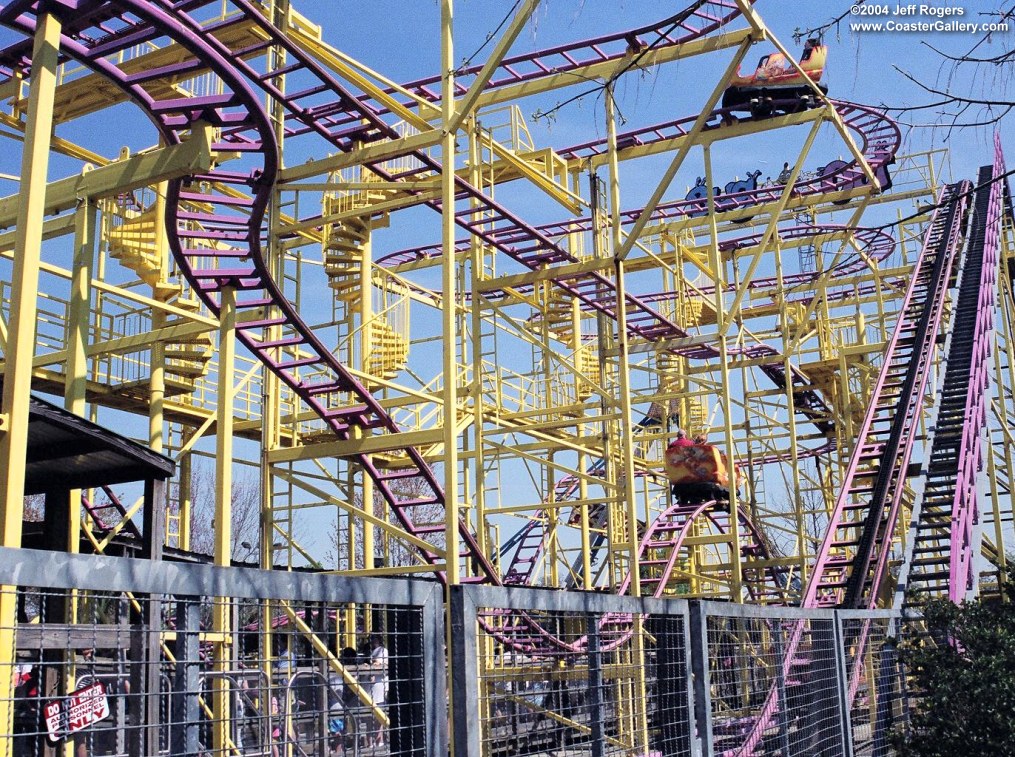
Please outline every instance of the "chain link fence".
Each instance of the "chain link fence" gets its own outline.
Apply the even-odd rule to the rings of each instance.
[[[560,757],[740,755],[746,757],[805,755],[889,755],[888,733],[905,715],[908,701],[892,640],[894,617],[888,612],[818,611],[674,599],[641,599],[588,592],[466,585],[444,590],[437,582],[270,571],[0,549],[0,603],[14,620],[0,627],[0,716],[0,757],[187,755],[195,757],[369,757],[446,755],[452,738],[457,757]]]

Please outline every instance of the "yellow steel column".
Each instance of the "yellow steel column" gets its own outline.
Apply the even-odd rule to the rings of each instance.
[[[640,583],[638,579],[637,526],[633,462],[634,454],[632,431],[632,413],[630,374],[628,363],[628,338],[626,324],[626,302],[623,259],[615,258],[614,262],[616,281],[616,307],[618,343],[619,405],[620,411],[622,475],[624,479],[623,493],[627,524],[627,539],[629,550],[629,568],[632,574],[631,589],[633,596],[641,596]],[[607,138],[609,165],[609,194],[613,251],[619,250],[621,245],[620,194],[616,146],[615,110],[612,87],[607,85],[605,94]]]
[[[65,407],[71,412],[83,417],[85,410],[87,371],[86,350],[90,334],[89,327],[91,280],[94,268],[97,221],[96,205],[86,197],[79,202],[75,215],[75,245],[67,320],[67,359],[65,373]]]
[[[591,590],[593,581],[592,570],[592,545],[590,527],[589,508],[587,504],[582,504],[580,508],[580,522],[582,573],[582,589]],[[578,299],[573,299],[572,304],[572,327],[573,331],[572,346],[576,353],[581,355],[580,364],[584,359],[584,352],[578,352],[583,349],[581,339],[581,308]],[[578,453],[577,470],[579,475],[578,482],[578,499],[584,503],[588,501],[588,484],[584,474],[588,467],[588,456],[584,449]],[[583,378],[585,373],[584,367],[580,365]]]
[[[28,115],[21,168],[22,177],[14,254],[8,336],[5,358],[0,435],[0,476],[3,480],[0,503],[2,534],[0,541],[4,546],[20,546],[23,503],[32,364],[34,352],[38,285],[50,140],[52,128],[55,80],[61,23],[53,15],[45,14],[40,17],[34,41]]]
[[[787,378],[785,393],[787,404],[787,423],[790,445],[790,464],[791,468],[790,481],[796,485],[790,494],[794,510],[796,537],[795,553],[797,557],[796,570],[804,581],[809,561],[806,527],[805,506],[802,496],[796,420],[794,409],[794,394],[791,378],[791,357],[784,340],[782,355],[783,370]],[[778,317],[780,334],[789,335],[789,319],[785,304],[785,294],[783,274],[783,257],[781,244],[777,242],[775,252],[775,263],[777,286],[775,301],[780,305]]]
[[[615,108],[612,86],[605,86],[605,97],[609,176],[609,202],[610,206],[612,243],[616,281],[616,302],[619,391],[623,493],[627,526],[625,537],[629,552],[628,565],[631,574],[630,589],[632,596],[641,597],[637,504],[635,500],[633,426],[626,314],[626,294],[624,260],[619,255],[621,248],[620,189],[616,139]],[[637,614],[633,619],[634,631],[632,639],[632,689],[633,721],[632,746],[635,754],[649,754],[649,739],[646,703],[644,637],[643,619]]]
[[[455,139],[453,125],[455,113],[453,29],[453,0],[441,0],[441,64],[442,90],[441,116],[442,126],[441,145],[442,275],[441,279],[442,311],[443,378],[442,401],[444,412],[443,420],[446,575],[447,585],[452,586],[460,583],[460,535],[458,529],[459,514],[457,409],[458,401],[457,375],[456,292],[455,221]],[[453,738],[455,709],[449,669],[448,702],[452,720],[449,728],[451,754],[458,754]],[[451,616],[447,620],[448,646],[450,650]]]
[[[221,292],[220,315],[220,338],[218,362],[216,434],[214,564],[227,567],[231,561],[231,499],[233,448],[233,405],[236,347],[235,334],[237,318],[235,289],[226,286]],[[217,597],[214,605],[213,630],[217,637],[214,646],[214,670],[224,674],[230,667],[230,645],[223,640],[230,631],[230,598]],[[215,751],[224,750],[230,741],[229,724],[230,717],[229,688],[224,678],[216,678],[212,685],[214,709],[213,742]]]
[[[718,335],[718,345],[720,364],[721,401],[723,406],[724,428],[724,440],[728,462],[730,523],[730,592],[732,601],[742,601],[742,569],[739,552],[740,536],[740,524],[737,515],[739,506],[735,482],[735,444],[733,433],[730,364],[728,352],[728,329],[721,328]],[[705,144],[703,148],[710,236],[709,249],[709,263],[715,277],[714,306],[718,323],[729,323],[724,315],[724,292],[725,286],[724,263],[718,247],[718,235],[714,194],[710,145]]]
[[[166,356],[165,343],[159,340],[151,347],[149,422],[149,443],[152,449],[158,452],[163,451],[165,388],[165,374]],[[155,252],[162,267],[166,267],[167,235],[165,220],[165,212],[167,185],[166,181],[157,184],[155,206]],[[152,317],[152,328],[157,329],[164,325],[166,319],[165,312],[160,309],[154,309]],[[159,292],[155,291],[155,297],[159,300]]]
[[[471,243],[470,287],[473,293],[471,299],[472,363],[473,367],[471,384],[472,388],[474,460],[472,466],[475,479],[473,498],[474,514],[474,528],[480,550],[485,554],[491,554],[486,511],[485,473],[485,436],[483,423],[485,403],[483,391],[484,382],[483,345],[483,299],[479,293],[479,284],[485,277],[483,256],[486,252],[480,240],[473,235]],[[480,126],[472,115],[468,120],[469,168],[469,181],[473,186],[480,187],[482,178],[481,167]],[[475,206],[478,202],[474,197],[469,202]]]
[[[85,413],[87,366],[86,350],[90,334],[89,326],[91,283],[95,254],[97,214],[95,204],[87,197],[81,199],[75,213],[75,233],[73,266],[67,316],[65,382],[65,408],[80,417]],[[69,495],[67,552],[79,553],[81,522],[81,490],[71,490]],[[67,594],[67,623],[78,623],[78,590],[69,590]],[[75,689],[78,672],[74,664],[74,651],[69,651],[64,658],[69,667],[66,685],[67,692]],[[69,746],[65,752],[70,755]]]
[[[366,239],[360,261],[360,304],[361,370],[366,374],[370,373],[370,354],[373,348],[372,269],[372,257],[369,218],[367,218]],[[369,570],[374,568],[375,536],[375,528],[369,521],[363,521],[363,568]],[[373,480],[367,475],[362,475],[363,508],[372,514],[376,514],[373,501],[374,497]],[[379,363],[383,365],[383,346],[379,345],[381,355]]]
[[[0,546],[21,547],[24,490],[32,364],[34,352],[38,286],[47,177],[61,24],[55,16],[47,13],[39,16],[33,46],[28,112],[22,159],[20,201],[18,209],[11,288],[11,297],[0,420],[0,498]],[[16,587],[3,585],[0,589],[0,666],[9,671],[14,651],[14,626],[16,619]],[[13,676],[6,674],[0,687],[0,728],[12,734]],[[0,742],[5,757],[14,744],[8,739]]]
[[[65,370],[65,406],[71,413],[84,417],[86,404],[86,386],[88,366],[86,351],[90,336],[90,315],[91,281],[94,268],[97,225],[97,210],[95,204],[87,198],[83,198],[78,205],[75,216],[75,242],[70,294],[67,317],[67,360]],[[70,493],[71,508],[69,513],[68,552],[78,552],[81,522],[79,508],[74,503],[80,502],[80,491]],[[71,602],[71,617],[68,622],[76,622],[76,603]]]
[[[443,385],[442,400],[444,411],[444,488],[446,523],[446,574],[448,585],[458,584],[460,579],[460,537],[458,529],[459,514],[457,409],[458,403],[458,386],[456,315],[457,307],[455,241],[455,136],[451,127],[455,114],[453,46],[453,0],[441,0],[442,135],[441,144],[441,158],[443,165],[441,177],[442,233],[443,258],[442,265],[442,289]]]

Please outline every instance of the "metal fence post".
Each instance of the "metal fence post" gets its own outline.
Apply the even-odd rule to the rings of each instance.
[[[712,730],[712,721],[709,674],[707,628],[705,607],[698,601],[691,601],[689,607],[690,652],[693,689],[693,703],[694,721],[700,753],[706,755],[713,755]]]
[[[834,632],[834,642],[837,688],[837,695],[839,700],[840,720],[842,735],[843,755],[850,755],[854,754],[853,745],[853,734],[851,712],[851,704],[849,694],[849,677],[846,658],[845,636],[842,627],[842,615],[840,611],[835,611],[833,624]]]
[[[199,643],[200,624],[199,601],[197,597],[178,597],[176,605],[176,637],[174,654],[176,662],[171,701],[170,732],[170,750],[172,754],[197,754],[200,748],[199,741],[200,724],[199,691],[200,654]]]
[[[478,711],[479,699],[478,644],[477,608],[466,584],[449,587],[449,599],[451,658],[452,715],[454,742],[453,747],[453,757],[480,757],[481,751],[480,729]]]
[[[446,641],[444,625],[444,594],[442,586],[434,585],[433,590],[427,598],[422,607],[423,678],[426,695],[424,700],[426,735],[426,755],[447,755],[449,746],[446,673],[448,660],[446,656]]]
[[[656,674],[657,698],[656,723],[660,732],[660,740],[657,748],[663,757],[681,757],[688,754],[693,754],[692,721],[689,704],[693,697],[689,683],[690,675],[687,656],[687,632],[684,615],[651,615],[648,627],[656,640]],[[688,712],[688,720],[684,722],[674,716],[681,712]]]
[[[603,725],[604,702],[603,695],[604,682],[600,646],[599,615],[595,613],[586,613],[586,629],[588,640],[587,654],[588,658],[588,710],[590,714],[591,746],[591,757],[603,757],[605,753],[605,737]]]

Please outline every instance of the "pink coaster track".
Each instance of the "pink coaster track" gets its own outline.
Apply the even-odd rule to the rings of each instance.
[[[951,276],[962,246],[969,181],[944,187],[928,228],[902,306],[901,315],[886,350],[885,360],[875,386],[828,529],[804,593],[802,607],[843,607],[872,610],[876,605],[887,565],[922,406]],[[781,705],[777,686],[772,688],[740,747],[724,752],[729,757],[751,757],[759,752]],[[784,675],[807,662],[800,649],[806,631],[804,622],[795,622],[792,627],[782,663]],[[860,666],[869,637],[871,623],[867,622],[845,644],[858,650],[849,676],[848,695],[851,701],[859,686]]]

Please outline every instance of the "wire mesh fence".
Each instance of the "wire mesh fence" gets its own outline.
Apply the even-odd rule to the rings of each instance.
[[[0,679],[11,683],[0,695],[0,753],[3,757],[133,755],[251,756],[426,755],[441,753],[445,737],[436,714],[446,712],[441,596],[437,584],[383,579],[349,581],[338,577],[86,557],[49,556],[59,567],[42,588],[36,567],[30,579],[3,577],[0,601],[13,621],[0,626]]]
[[[648,614],[641,600],[595,593],[561,592],[468,586],[452,590],[452,626],[464,642],[453,646],[455,748],[466,754],[511,757],[546,755],[692,754],[693,731],[688,656],[688,603],[659,601]],[[470,727],[459,701],[478,704],[478,716]]]
[[[839,616],[841,642],[845,657],[847,701],[849,705],[849,720],[854,754],[863,757],[885,754],[888,749],[888,737],[892,730],[902,724],[905,718],[905,677],[896,650],[896,643],[892,636],[891,618],[882,615],[857,612]]]
[[[728,616],[726,608],[719,608],[720,614],[706,614],[705,619],[711,713],[712,748],[717,752],[742,749],[746,743],[755,755],[845,755],[841,727],[842,718],[835,638],[834,616],[805,619],[785,618],[769,612],[756,617]]]
[[[648,755],[652,757],[711,755],[887,755],[889,731],[905,714],[904,678],[893,649],[891,613],[819,611],[510,587],[462,586],[449,590],[450,645],[445,647],[443,588],[432,582],[287,573],[0,549],[0,681],[0,757],[56,755],[79,757],[154,755],[301,757],[446,755],[452,733],[456,756],[481,757]]]

